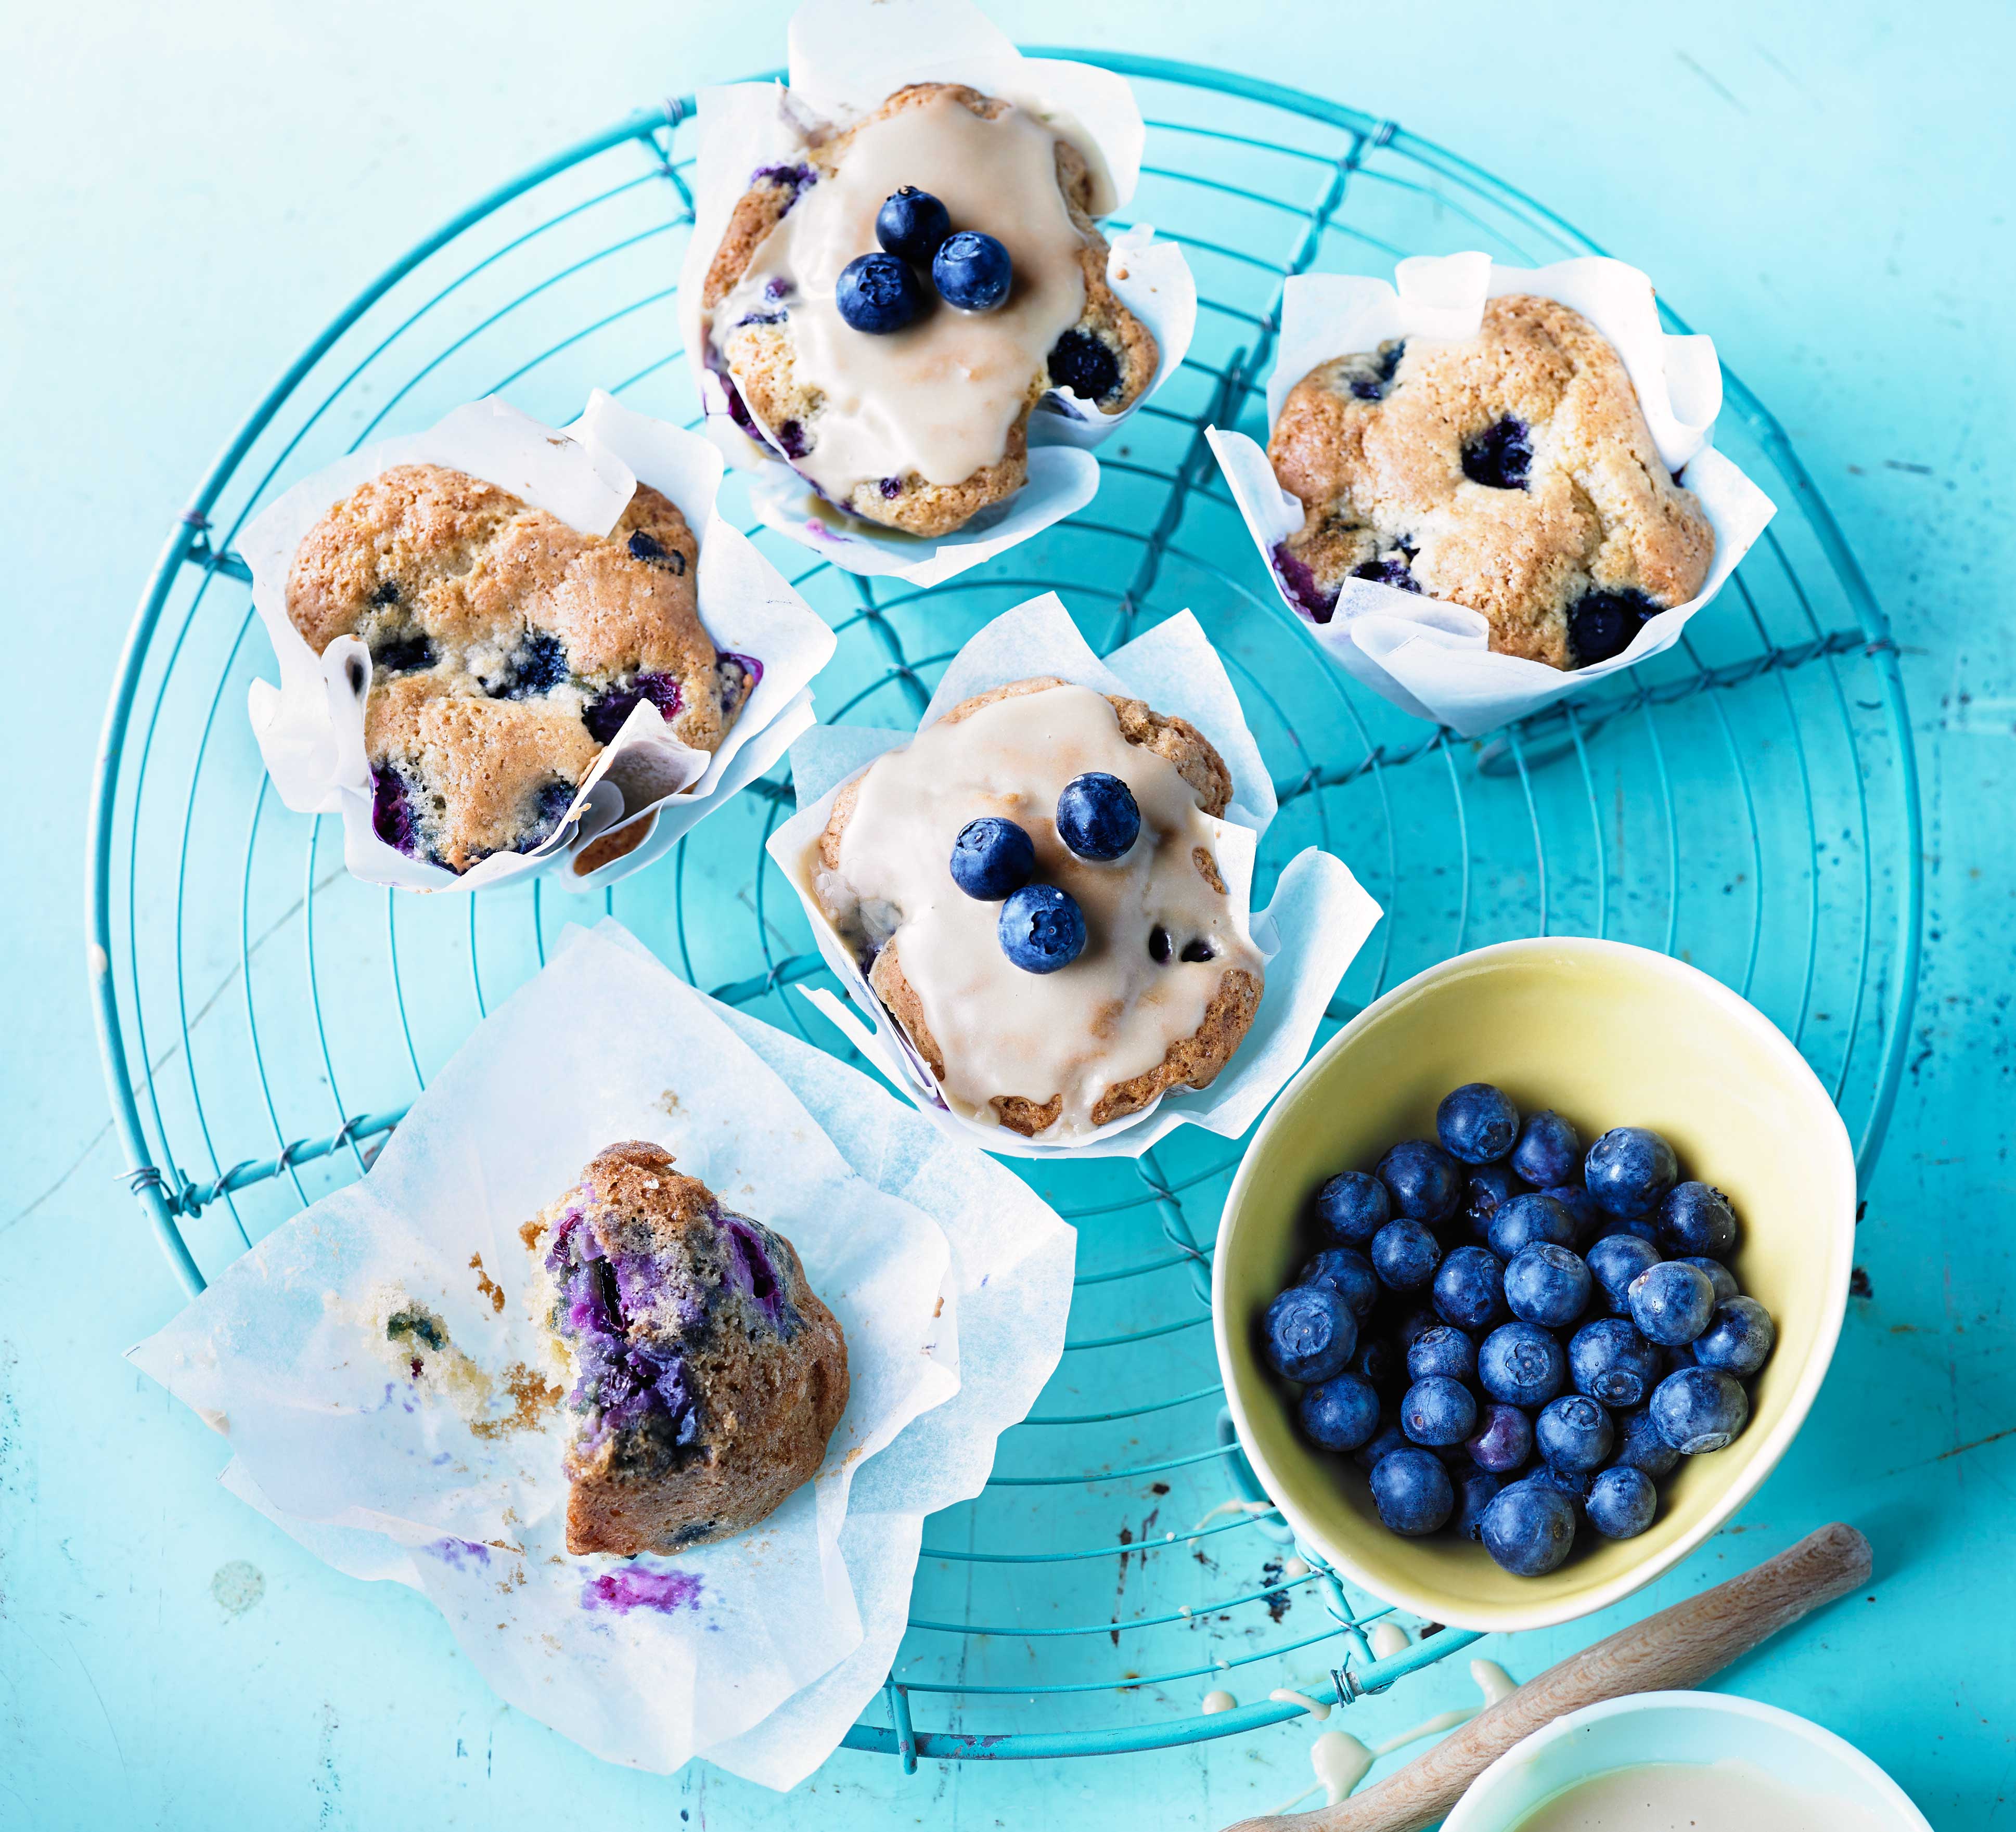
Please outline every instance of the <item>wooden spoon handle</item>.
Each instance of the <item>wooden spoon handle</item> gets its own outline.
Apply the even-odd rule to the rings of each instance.
[[[1836,1522],[1822,1528],[1784,1552],[1746,1572],[1623,1629],[1547,1669],[1369,1791],[1312,1812],[1247,1819],[1227,1832],[1417,1832],[1442,1820],[1485,1768],[1521,1739],[1561,1715],[1595,1703],[1636,1693],[1696,1686],[1765,1639],[1813,1610],[1863,1585],[1871,1572],[1870,1549],[1862,1533]]]

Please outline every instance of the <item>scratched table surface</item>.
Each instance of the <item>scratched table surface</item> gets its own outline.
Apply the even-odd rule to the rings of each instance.
[[[81,887],[91,745],[120,639],[165,527],[242,412],[363,277],[501,178],[653,99],[776,62],[785,5],[687,9],[619,0],[588,10],[499,0],[477,15],[431,0],[326,8],[99,6],[11,9],[0,24],[0,269],[11,693],[0,734],[15,792],[0,937],[5,1289],[0,1300],[0,1824],[38,1828],[414,1824],[803,1826],[975,1826],[1052,1821],[1211,1827],[1294,1796],[1311,1778],[1306,1722],[1175,1751],[1054,1764],[923,1765],[841,1752],[794,1798],[772,1796],[700,1764],[669,1780],[606,1767],[494,1699],[420,1598],[325,1570],[216,1486],[225,1447],[121,1360],[183,1297],[124,1190],[86,1008]],[[1653,274],[1787,427],[1895,622],[1924,794],[1924,970],[1903,1090],[1860,1227],[1857,1287],[1830,1379],[1796,1446],[1741,1516],[1666,1580],[1595,1621],[1478,1647],[1522,1677],[1596,1634],[1754,1562],[1833,1516],[1861,1524],[1877,1550],[1872,1589],[1738,1665],[1719,1683],[1813,1716],[1868,1749],[1946,1830],[2004,1823],[2016,1715],[2016,1567],[2007,1540],[2016,1455],[2011,1323],[2011,987],[2016,983],[2016,635],[2003,583],[2016,563],[2008,109],[2016,16],[1989,3],[1909,12],[1867,0],[1710,0],[1685,9],[1430,0],[1386,16],[1310,1],[1264,7],[1003,2],[997,15],[1024,42],[1085,42],[1244,69],[1392,117],[1509,180]],[[1344,1722],[1370,1743],[1476,1696],[1459,1659],[1352,1707]]]

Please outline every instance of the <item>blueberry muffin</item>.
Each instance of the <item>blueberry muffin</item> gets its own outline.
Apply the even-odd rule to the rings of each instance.
[[[850,1395],[846,1346],[838,1323],[809,1287],[792,1244],[761,1223],[725,1210],[701,1182],[674,1172],[672,1155],[648,1142],[629,1141],[607,1146],[586,1165],[580,1184],[520,1230],[542,1271],[536,1301],[573,1381],[567,1398],[567,1549],[573,1554],[668,1553],[733,1536],[765,1519],[819,1469]]]
[[[1329,621],[1345,578],[1363,578],[1471,607],[1489,620],[1490,650],[1571,669],[1621,653],[1647,617],[1692,599],[1707,579],[1715,536],[1697,498],[1667,473],[1625,370],[1614,347],[1578,312],[1548,299],[1516,294],[1489,301],[1478,336],[1459,340],[1414,339],[1330,360],[1301,378],[1284,401],[1268,448],[1277,477],[1305,508],[1305,525],[1275,550],[1283,584],[1319,623]]]
[[[697,616],[696,540],[675,505],[641,484],[609,536],[586,535],[490,483],[439,466],[405,465],[383,471],[333,506],[299,545],[286,588],[289,617],[317,655],[340,635],[357,636],[371,652],[365,736],[378,837],[403,853],[460,873],[497,851],[531,851],[553,836],[597,757],[640,700],[654,704],[684,743],[712,753],[761,673],[751,660],[718,653]]]
[[[931,83],[904,88],[851,128],[808,146],[801,163],[759,169],[738,202],[705,277],[701,303],[711,365],[725,378],[731,412],[746,431],[772,445],[831,503],[861,519],[929,538],[952,533],[1026,480],[1028,416],[1050,390],[1067,388],[1109,414],[1131,405],[1152,381],[1159,358],[1155,340],[1107,284],[1107,244],[1091,218],[1094,179],[1080,149],[1023,108],[961,85]],[[1004,296],[962,292],[946,253],[978,232],[1006,264]],[[902,297],[869,329],[858,329],[849,267],[865,254],[880,261]],[[899,193],[922,199],[938,225],[892,237],[877,221]],[[891,239],[906,250],[909,264],[886,253]],[[934,258],[931,238],[951,233]]]
[[[844,786],[805,866],[812,895],[953,1111],[1048,1143],[1068,1143],[1179,1087],[1208,1085],[1240,1045],[1258,1011],[1264,964],[1218,866],[1218,821],[1233,796],[1229,774],[1215,749],[1193,727],[1140,702],[1041,677],[1007,685],[964,701]]]

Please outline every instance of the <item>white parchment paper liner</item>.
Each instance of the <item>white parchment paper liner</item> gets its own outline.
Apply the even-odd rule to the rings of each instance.
[[[794,743],[790,757],[799,812],[772,835],[767,849],[799,895],[823,957],[869,1021],[866,1025],[825,988],[797,988],[945,1134],[1006,1156],[1139,1156],[1184,1121],[1237,1139],[1301,1064],[1332,992],[1382,912],[1341,861],[1312,847],[1296,855],[1281,872],[1272,903],[1251,916],[1251,933],[1266,963],[1260,1009],[1240,1048],[1207,1089],[1180,1089],[1075,1142],[1046,1143],[953,1113],[813,898],[805,865],[844,783],[883,753],[909,743],[913,733],[863,727],[815,726]],[[919,725],[921,730],[963,700],[1013,681],[1045,675],[1143,700],[1156,710],[1186,718],[1217,747],[1233,779],[1233,800],[1218,826],[1217,860],[1236,907],[1249,899],[1258,843],[1277,810],[1273,786],[1223,666],[1194,617],[1186,610],[1100,660],[1085,642],[1057,594],[1046,593],[1005,613],[981,629],[951,661]]]
[[[862,1076],[683,985],[614,922],[567,932],[549,967],[486,1022],[415,1105],[365,1181],[322,1201],[259,1244],[131,1359],[232,1441],[225,1485],[339,1570],[423,1589],[499,1694],[607,1758],[665,1772],[704,1752],[770,1786],[787,1786],[819,1763],[878,1686],[903,1624],[922,1514],[980,1490],[1000,1431],[1024,1414],[1057,1362],[1070,1298],[1075,1234],[1020,1181],[976,1154],[952,1148]],[[656,1136],[725,1200],[785,1232],[847,1332],[855,1392],[820,1474],[767,1521],[733,1541],[664,1559],[574,1558],[565,1553],[560,1434],[553,1427],[481,1439],[447,1401],[419,1394],[367,1338],[362,1323],[401,1295],[427,1303],[487,1370],[534,1356],[519,1223],[571,1186],[593,1151],[624,1136]],[[596,1577],[639,1570],[683,1575],[670,1607],[612,1611],[589,1600]],[[507,1294],[501,1312],[483,1300],[470,1252]],[[859,1495],[873,1517],[861,1533],[844,1531]],[[913,1548],[899,1571],[861,1565],[896,1557]]]
[[[1279,594],[1327,652],[1355,678],[1406,711],[1473,736],[1550,705],[1673,646],[1689,620],[1714,597],[1776,511],[1764,492],[1711,443],[1722,397],[1721,375],[1711,339],[1663,332],[1651,281],[1640,270],[1606,257],[1582,257],[1528,270],[1496,266],[1481,252],[1401,261],[1393,283],[1361,275],[1301,275],[1285,283],[1281,337],[1266,394],[1270,430],[1290,390],[1319,363],[1398,337],[1463,338],[1477,333],[1485,300],[1518,292],[1554,299],[1582,313],[1615,346],[1627,369],[1662,460],[1698,498],[1715,534],[1716,550],[1704,588],[1692,599],[1648,618],[1623,653],[1574,671],[1488,650],[1489,623],[1480,612],[1370,581],[1347,578],[1330,621],[1318,624],[1283,585],[1273,564],[1273,549],[1304,524],[1301,504],[1281,488],[1262,448],[1244,434],[1211,427],[1206,434]]]
[[[429,430],[354,452],[292,488],[246,528],[239,549],[252,570],[254,601],[280,665],[281,687],[253,682],[247,709],[266,768],[281,798],[294,812],[341,815],[347,869],[369,882],[422,890],[475,890],[571,864],[595,837],[641,818],[653,821],[650,839],[585,880],[568,869],[562,880],[590,889],[638,869],[772,763],[813,718],[809,682],[834,651],[833,632],[717,507],[723,462],[711,444],[676,427],[633,412],[598,390],[571,428],[556,432],[494,397],[461,407]],[[700,545],[697,588],[700,615],[717,648],[759,660],[763,677],[713,756],[680,743],[649,703],[640,703],[599,757],[560,827],[535,851],[495,854],[461,876],[399,852],[376,835],[363,731],[370,658],[358,639],[340,637],[318,658],[286,615],[286,585],[300,541],[333,503],[383,470],[413,462],[448,466],[491,481],[586,533],[607,534],[642,480],[668,496],[684,514]]]
[[[689,364],[700,387],[709,432],[736,466],[751,472],[751,504],[765,524],[852,574],[894,575],[920,588],[934,585],[996,556],[1085,506],[1098,488],[1098,465],[1088,454],[1151,397],[1181,365],[1195,330],[1196,284],[1179,246],[1154,241],[1152,225],[1136,225],[1112,236],[1106,278],[1117,296],[1156,337],[1161,360],[1151,384],[1126,409],[1108,414],[1069,391],[1053,391],[1030,417],[1028,479],[1021,490],[949,536],[931,541],[860,521],[833,509],[776,452],[749,438],[731,419],[722,382],[710,365],[700,303],[704,278],[734,207],[757,169],[797,160],[811,128],[859,119],[908,84],[956,81],[1018,103],[1048,119],[1088,154],[1094,175],[1095,215],[1103,216],[1130,202],[1138,179],[1146,128],[1130,85],[1116,74],[1071,61],[1028,58],[969,0],[808,0],[793,16],[789,34],[788,85],[748,84],[702,89],[699,96],[694,222],[679,287],[679,317]]]

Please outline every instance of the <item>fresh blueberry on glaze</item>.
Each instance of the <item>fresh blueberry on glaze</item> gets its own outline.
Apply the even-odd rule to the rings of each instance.
[[[1418,1382],[1435,1375],[1459,1381],[1473,1379],[1476,1370],[1476,1346],[1467,1331],[1444,1324],[1425,1331],[1408,1348],[1406,1366],[1410,1380]]]
[[[495,684],[485,682],[490,696],[517,701],[548,692],[567,679],[570,671],[565,649],[558,635],[542,629],[531,629],[522,636],[508,658],[502,676]]]
[[[1462,1211],[1471,1233],[1480,1240],[1488,1239],[1489,1222],[1499,1207],[1513,1196],[1524,1193],[1525,1186],[1504,1164],[1485,1164],[1469,1169]]]
[[[1400,1215],[1434,1226],[1454,1214],[1465,1189],[1461,1167],[1437,1145],[1422,1139],[1411,1139],[1396,1144],[1380,1162],[1376,1173],[1387,1187],[1395,1210]]]
[[[1013,892],[1004,902],[996,929],[1000,943],[1010,963],[1028,972],[1047,974],[1068,966],[1085,949],[1086,930],[1082,913],[1075,898],[1059,887],[1029,884]]]
[[[895,333],[915,322],[926,308],[927,299],[911,267],[892,254],[873,253],[857,257],[842,268],[835,286],[835,307],[844,322],[855,331],[877,336]]]
[[[1303,1432],[1313,1443],[1337,1452],[1356,1451],[1372,1439],[1378,1427],[1381,1405],[1374,1388],[1361,1377],[1347,1372],[1305,1389],[1298,1408]]]
[[[983,902],[999,902],[1029,882],[1035,867],[1035,848],[1028,834],[1017,824],[1000,817],[984,816],[967,823],[956,837],[949,865],[954,882],[967,896]]]
[[[1626,1232],[1607,1233],[1588,1248],[1585,1261],[1611,1313],[1626,1316],[1630,1309],[1629,1294],[1632,1283],[1649,1268],[1659,1262],[1661,1256],[1651,1244]]]
[[[402,854],[412,857],[417,851],[417,827],[409,797],[409,787],[402,774],[391,765],[374,765],[372,772],[373,790],[373,828],[379,839]]]
[[[1375,1234],[1391,1218],[1391,1208],[1385,1186],[1376,1177],[1361,1172],[1348,1172],[1330,1178],[1317,1190],[1313,1203],[1317,1226],[1338,1244],[1362,1247],[1368,1245]]]
[[[950,216],[944,204],[932,194],[905,184],[890,196],[881,206],[875,221],[875,236],[882,250],[920,268],[927,268],[940,246],[951,233]]]
[[[1597,1474],[1585,1503],[1585,1513],[1593,1528],[1608,1539],[1620,1539],[1637,1536],[1650,1526],[1657,1512],[1657,1490],[1651,1477],[1640,1469],[1620,1463]]]
[[[1166,928],[1158,924],[1151,929],[1148,943],[1148,951],[1151,959],[1158,965],[1167,965],[1173,956],[1173,941]]]
[[[956,309],[982,313],[998,308],[1007,298],[1013,280],[1013,264],[1006,248],[995,238],[979,232],[964,231],[951,235],[938,249],[931,261],[931,278],[941,297]]]
[[[1193,939],[1184,945],[1179,958],[1183,962],[1192,964],[1200,964],[1216,958],[1216,951],[1209,942],[1201,939]]]
[[[1697,1256],[1725,1261],[1736,1247],[1739,1231],[1737,1218],[1725,1195],[1698,1180],[1676,1184],[1658,1205],[1657,1240],[1663,1250],[1673,1257]]]
[[[1576,1331],[1568,1344],[1568,1363],[1571,1382],[1577,1391],[1621,1410],[1640,1405],[1659,1380],[1664,1366],[1659,1349],[1624,1317],[1607,1317],[1595,1320]]]
[[[1401,1405],[1401,1423],[1408,1437],[1417,1443],[1433,1447],[1458,1445],[1471,1434],[1476,1423],[1476,1404],[1474,1396],[1458,1380],[1443,1375],[1432,1375],[1416,1380],[1403,1397]]]
[[[1650,1341],[1669,1348],[1691,1343],[1706,1329],[1715,1311],[1714,1287],[1705,1274],[1694,1266],[1669,1259],[1652,1265],[1632,1281],[1626,1291],[1633,1323]]]
[[[424,635],[387,642],[372,652],[373,665],[391,674],[408,673],[432,668],[439,658],[430,638]]]
[[[1519,1135],[1520,1121],[1517,1109],[1499,1088],[1481,1082],[1462,1085],[1444,1097],[1437,1107],[1437,1132],[1442,1146],[1465,1164],[1480,1165],[1496,1162],[1507,1157]]]
[[[1775,1344],[1775,1324],[1767,1308],[1755,1299],[1740,1295],[1718,1305],[1707,1328],[1693,1344],[1696,1359],[1701,1366],[1748,1378],[1763,1366]]]
[[[1480,1467],[1473,1467],[1454,1477],[1456,1505],[1448,1527],[1458,1536],[1475,1542],[1481,1539],[1483,1513],[1505,1485],[1503,1475]]]
[[[1575,1507],[1569,1497],[1552,1486],[1529,1481],[1516,1482],[1503,1489],[1484,1510],[1480,1539],[1488,1553],[1499,1566],[1515,1575],[1541,1576],[1560,1567],[1571,1548],[1576,1526]]]
[[[635,705],[648,700],[667,721],[676,716],[683,703],[680,683],[671,676],[640,672],[628,686],[613,689],[587,707],[582,713],[583,722],[598,743],[607,744],[615,738]]]
[[[1396,556],[1390,556],[1363,563],[1352,570],[1351,576],[1420,595],[1423,588],[1413,576],[1406,560]]]
[[[1356,1249],[1340,1247],[1323,1249],[1304,1265],[1297,1282],[1302,1284],[1323,1283],[1337,1290],[1360,1323],[1368,1316],[1379,1298],[1381,1286],[1370,1261]]]
[[[1369,1251],[1372,1264],[1381,1283],[1394,1291],[1416,1290],[1430,1284],[1440,1257],[1440,1249],[1432,1234],[1419,1222],[1402,1215],[1388,1223],[1373,1238]]]
[[[1103,339],[1075,327],[1064,332],[1049,351],[1046,363],[1051,386],[1070,390],[1082,399],[1099,404],[1116,395],[1121,387],[1121,373],[1117,355]]]
[[[1502,1319],[1506,1313],[1502,1263],[1485,1247],[1466,1244],[1452,1251],[1436,1269],[1432,1284],[1432,1300],[1437,1313],[1449,1323],[1468,1330],[1484,1330]]]
[[[1509,1405],[1532,1409],[1543,1405],[1561,1391],[1567,1377],[1567,1360],[1561,1347],[1551,1334],[1535,1326],[1516,1320],[1499,1326],[1484,1341],[1478,1355],[1478,1379],[1490,1397]]]
[[[1648,1407],[1643,1406],[1619,1414],[1616,1420],[1617,1443],[1614,1459],[1615,1465],[1632,1467],[1654,1479],[1669,1474],[1679,1462],[1680,1452],[1668,1443],[1653,1419]]]
[[[1068,782],[1059,795],[1054,818],[1059,838],[1076,857],[1102,862],[1119,858],[1132,847],[1140,830],[1139,805],[1127,784],[1119,777],[1101,771],[1082,773]]]
[[[1646,1215],[1657,1208],[1678,1179],[1678,1161],[1670,1145],[1658,1133],[1646,1128],[1627,1126],[1607,1131],[1594,1142],[1585,1159],[1583,1182],[1593,1197],[1609,1215],[1624,1217]]]
[[[1276,545],[1270,555],[1278,577],[1287,595],[1319,624],[1327,624],[1334,616],[1337,598],[1336,591],[1326,592],[1319,584],[1312,569],[1283,543]]]
[[[1509,1158],[1512,1170],[1530,1185],[1547,1190],[1579,1183],[1583,1152],[1580,1136],[1572,1123],[1553,1110],[1543,1110],[1526,1117]]]
[[[1544,1327],[1558,1329],[1573,1323],[1587,1307],[1593,1288],[1593,1278],[1584,1260],[1567,1247],[1550,1241],[1535,1241],[1521,1248],[1505,1268],[1504,1286],[1506,1304],[1517,1319]]]
[[[1533,1445],[1532,1425],[1527,1413],[1516,1407],[1493,1401],[1480,1408],[1478,1430],[1464,1446],[1474,1463],[1481,1468],[1504,1475],[1515,1470],[1526,1462]]]
[[[1357,1325],[1343,1298],[1328,1286],[1294,1286],[1282,1292],[1269,1307],[1262,1323],[1263,1348],[1271,1365],[1283,1378],[1312,1384],[1327,1380],[1344,1372],[1356,1347]]]
[[[1575,1227],[1575,1246],[1579,1252],[1592,1240],[1615,1229],[1615,1225],[1579,1182],[1555,1186],[1543,1191],[1567,1210]]]
[[[1491,488],[1526,489],[1533,452],[1527,425],[1515,418],[1507,416],[1463,447],[1461,462],[1465,476],[1472,481]]]
[[[1492,1251],[1508,1263],[1525,1247],[1543,1240],[1566,1247],[1572,1245],[1577,1231],[1567,1209],[1549,1196],[1534,1191],[1514,1196],[1499,1208],[1489,1223],[1488,1237]]]
[[[1371,1472],[1370,1485],[1374,1503],[1384,1526],[1395,1534],[1414,1538],[1434,1532],[1446,1524],[1454,1510],[1454,1488],[1445,1465],[1427,1451],[1412,1448],[1394,1450],[1380,1459]]]
[[[1614,1441],[1614,1428],[1608,1413],[1597,1402],[1582,1394],[1561,1395],[1541,1409],[1535,1423],[1535,1441],[1539,1452],[1551,1467],[1579,1473],[1598,1470],[1610,1459]]]
[[[1704,1256],[1681,1255],[1682,1262],[1695,1267],[1708,1277],[1714,1290],[1716,1305],[1720,1305],[1740,1294],[1740,1287],[1733,1273],[1719,1261]]]
[[[1680,1370],[1668,1376],[1653,1393],[1649,1408],[1652,1420],[1667,1442],[1685,1455],[1707,1454],[1723,1449],[1743,1430],[1749,1415],[1748,1398],[1742,1386],[1733,1377],[1717,1369],[1694,1367]]]
[[[1410,1442],[1396,1422],[1386,1422],[1367,1442],[1353,1454],[1352,1461],[1362,1470],[1370,1473],[1381,1460],[1395,1452],[1412,1449]]]

